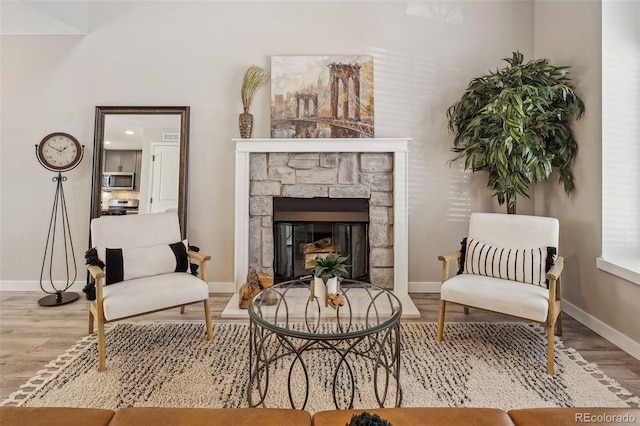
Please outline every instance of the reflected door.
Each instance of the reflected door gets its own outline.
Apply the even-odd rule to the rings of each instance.
[[[179,176],[180,160],[180,152],[178,144],[152,144],[152,166],[150,212],[154,213],[170,211],[177,211],[178,203]]]

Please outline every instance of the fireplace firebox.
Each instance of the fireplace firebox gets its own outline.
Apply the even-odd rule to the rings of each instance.
[[[274,234],[274,281],[279,282],[311,274],[305,263],[319,254],[323,256],[330,252],[335,252],[348,257],[346,278],[367,280],[369,272],[369,247],[368,236],[369,208],[368,199],[360,198],[298,198],[274,197],[273,202]]]

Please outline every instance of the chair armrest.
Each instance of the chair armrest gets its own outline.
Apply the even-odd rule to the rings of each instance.
[[[103,269],[96,265],[89,265],[88,268],[87,268],[93,280],[97,281],[105,277],[104,271]]]
[[[102,287],[104,283],[105,274],[104,269],[96,265],[88,265],[87,268],[90,275],[89,280],[89,284],[93,284],[95,287],[95,299],[90,299],[89,296],[90,293],[87,293],[87,298],[92,301],[95,301],[99,306],[100,304],[99,311],[101,312],[102,308],[101,306],[103,298],[102,291]]]
[[[199,252],[189,251],[188,250],[187,254],[189,258],[196,260],[199,264],[199,269],[200,277],[203,281],[207,282],[207,277],[205,265],[205,262],[211,259],[211,256],[209,255],[200,254]]]
[[[460,250],[457,250],[459,251],[449,253],[447,254],[438,256],[438,260],[445,262],[450,262],[454,260],[460,259],[462,254]]]
[[[187,253],[188,257],[193,259],[199,262],[205,262],[211,259],[211,256],[209,255],[200,254],[199,252],[189,251]]]
[[[557,316],[562,312],[561,301],[561,294],[560,275],[564,267],[564,258],[559,255],[556,259],[555,263],[545,275],[549,284],[549,307],[547,323],[551,325],[555,323]]]
[[[449,253],[447,254],[438,256],[438,259],[443,262],[442,271],[441,282],[444,283],[449,277],[449,266],[452,261],[457,260],[458,268],[463,253],[459,250],[458,251]]]
[[[556,259],[555,263],[546,274],[546,278],[550,280],[557,280],[560,276],[561,272],[563,271],[564,265],[564,260],[562,256],[558,256]]]

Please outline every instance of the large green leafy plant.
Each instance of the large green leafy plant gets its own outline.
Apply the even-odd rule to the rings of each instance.
[[[567,194],[575,188],[571,165],[577,153],[577,145],[570,127],[570,118],[579,119],[584,111],[584,105],[571,86],[567,66],[556,67],[550,64],[548,59],[539,59],[524,63],[521,52],[514,52],[511,58],[504,58],[508,66],[472,80],[460,100],[451,106],[447,111],[449,129],[455,133],[453,151],[458,154],[452,161],[464,158],[465,168],[474,171],[487,171],[489,175],[488,183],[501,206],[506,200],[508,213],[515,213],[517,195],[528,197],[529,184],[547,180],[553,170],[557,172]]]

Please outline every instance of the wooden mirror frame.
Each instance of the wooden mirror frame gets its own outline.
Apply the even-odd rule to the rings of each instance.
[[[187,225],[188,163],[189,119],[190,108],[186,106],[178,107],[137,107],[115,106],[96,106],[94,141],[91,208],[91,219],[101,217],[102,189],[103,150],[105,130],[105,116],[109,114],[117,114],[122,115],[129,114],[133,115],[154,114],[180,115],[180,157],[178,203],[178,213],[182,238],[186,238]]]

